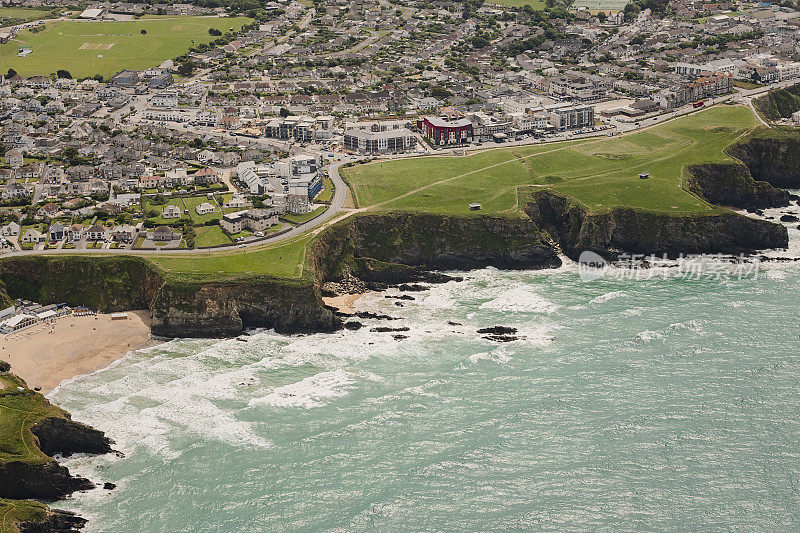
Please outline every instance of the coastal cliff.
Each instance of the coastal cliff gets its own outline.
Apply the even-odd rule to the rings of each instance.
[[[72,420],[68,413],[53,405],[41,394],[29,389],[23,380],[10,372],[7,365],[3,365],[3,370],[0,374],[0,505],[7,526],[17,531],[73,531],[83,526],[85,520],[70,513],[51,510],[39,503],[27,499],[54,501],[79,491],[95,488],[93,481],[73,475],[52,457],[57,454],[68,455],[75,453],[104,454],[112,451],[111,442],[102,432]]]
[[[675,256],[682,254],[705,253],[722,253],[729,254],[748,253],[767,248],[785,248],[788,244],[788,233],[784,226],[766,221],[750,218],[728,211],[721,211],[708,214],[673,216],[628,208],[615,208],[599,213],[592,213],[581,205],[561,195],[545,190],[539,190],[532,194],[525,210],[534,222],[547,231],[561,246],[565,254],[575,260],[583,250],[590,250],[608,258],[616,258],[621,252]]]
[[[21,298],[44,303],[64,302],[70,305],[83,305],[105,312],[139,309],[149,309],[152,319],[152,333],[166,337],[222,337],[238,335],[248,327],[272,327],[282,332],[330,331],[339,327],[341,323],[330,310],[324,308],[317,288],[312,280],[295,280],[258,276],[242,277],[228,281],[192,281],[168,275],[143,258],[128,256],[101,257],[93,256],[30,256],[0,259],[0,296],[5,299]]]
[[[768,182],[754,180],[746,166],[740,163],[730,162],[728,163],[713,163],[693,165],[687,168],[689,176],[687,181],[688,189],[709,202],[718,205],[757,209],[788,206],[790,202],[790,194],[785,190],[774,187]]]
[[[773,129],[765,131],[759,131],[726,149],[728,154],[740,160],[748,169],[753,178],[767,182],[776,187],[789,188],[800,188],[800,132],[790,130]]]
[[[157,335],[172,337],[223,337],[237,335],[248,328],[264,327],[285,333],[332,331],[341,327],[341,321],[329,310],[323,307],[318,287],[310,280],[284,280],[263,276],[228,282],[196,282],[166,283],[156,294],[150,305],[152,317],[152,332]]]
[[[528,219],[487,216],[451,216],[402,212],[376,215],[370,214],[358,215],[342,221],[323,232],[313,244],[311,254],[312,265],[318,281],[340,280],[350,274],[364,280],[387,283],[399,283],[424,279],[429,270],[467,270],[490,266],[506,269],[534,269],[560,266],[561,262],[553,246],[547,242],[538,227]]]

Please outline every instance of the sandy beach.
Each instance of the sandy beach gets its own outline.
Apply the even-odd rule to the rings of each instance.
[[[67,316],[48,323],[42,323],[22,331],[0,338],[0,360],[9,361],[13,372],[23,378],[31,388],[40,387],[43,394],[50,392],[63,380],[103,368],[132,350],[157,344],[150,336],[150,319],[147,311],[129,311],[127,319],[111,321],[111,314],[101,314],[81,317]]]
[[[323,302],[327,305],[335,308],[344,313],[349,313],[351,314],[355,312],[354,307],[355,302],[365,294],[362,293],[358,293],[356,294],[346,294],[333,297],[323,297]]]

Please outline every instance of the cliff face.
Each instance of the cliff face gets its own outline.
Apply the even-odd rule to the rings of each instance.
[[[39,421],[31,427],[31,432],[37,437],[39,449],[50,457],[56,454],[67,456],[77,453],[104,454],[113,451],[111,447],[112,441],[106,437],[103,432],[66,418],[56,417],[50,417]]]
[[[534,193],[525,210],[533,220],[552,235],[560,244],[565,254],[576,260],[582,251],[589,250],[611,259],[623,252],[676,256],[680,254],[707,253],[724,253],[728,254],[749,253],[766,248],[785,248],[788,244],[788,235],[785,226],[746,217],[733,212],[691,216],[674,216],[639,211],[628,208],[618,208],[595,214],[562,196],[543,190]]]
[[[15,499],[38,499],[48,501],[55,501],[71,494],[76,491],[93,489],[95,485],[88,479],[72,476],[66,467],[59,465],[54,459],[44,463],[17,461],[0,462],[0,497]]]
[[[378,215],[364,215],[352,217],[326,230],[315,242],[311,259],[319,280],[336,280],[349,273],[366,280],[394,283],[418,279],[426,270],[465,270],[487,267],[529,269],[555,267],[561,264],[554,247],[544,240],[538,227],[529,220],[487,216],[470,217],[409,213],[389,213]]]
[[[71,512],[62,510],[48,509],[41,519],[29,521],[21,522],[15,525],[20,533],[69,533],[76,532],[83,528],[87,522],[87,520]]]
[[[84,305],[107,312],[135,309],[149,309],[153,318],[152,330],[154,334],[167,337],[221,337],[237,335],[248,327],[272,327],[283,332],[329,331],[340,326],[340,321],[328,310],[324,308],[317,289],[310,280],[282,280],[266,277],[249,278],[227,282],[179,282],[165,279],[161,272],[145,259],[128,256],[101,257],[91,256],[31,256],[0,259],[0,282],[6,290],[0,292],[3,298],[22,298],[45,303],[65,302],[71,305]]]
[[[319,291],[311,281],[300,281],[276,280],[269,278],[255,278],[246,282],[183,284],[167,284],[158,292],[151,305],[152,331],[155,335],[182,337],[221,337],[237,335],[246,328],[265,327],[288,333],[330,331],[338,329],[342,323],[330,310],[323,308]]]
[[[747,166],[752,176],[756,179],[765,181],[777,187],[788,188],[800,188],[800,133],[785,131],[770,131],[756,134],[730,147],[727,151],[730,155],[739,159]]]
[[[71,305],[84,305],[107,312],[146,308],[162,284],[162,279],[149,263],[140,258],[120,256],[113,257],[69,256],[32,256],[6,258],[0,261],[0,280],[11,298],[21,298],[44,303],[66,302]]]
[[[713,204],[746,208],[784,207],[789,205],[790,196],[787,191],[774,187],[769,183],[762,181],[754,181],[747,167],[738,163],[711,163],[688,166],[689,177],[688,182],[689,190]]]

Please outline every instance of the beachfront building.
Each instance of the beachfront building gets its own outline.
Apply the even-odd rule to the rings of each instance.
[[[21,244],[32,244],[46,241],[44,235],[39,231],[33,228],[28,228],[24,233],[20,239]]]
[[[255,232],[263,231],[278,223],[278,211],[273,209],[254,209],[252,210],[226,214],[220,220],[220,227],[226,232],[230,234],[237,234],[244,230]]]
[[[38,319],[35,315],[19,314],[7,319],[0,324],[0,333],[6,334],[16,332],[31,326],[38,322]]]
[[[1,227],[0,233],[3,236],[17,236],[20,234],[21,226],[16,222],[13,221]]]
[[[67,230],[63,225],[57,221],[51,225],[49,233],[49,241],[61,241],[66,238]]]

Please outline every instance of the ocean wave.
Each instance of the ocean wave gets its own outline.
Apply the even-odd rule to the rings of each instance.
[[[636,334],[636,337],[640,340],[644,342],[650,342],[663,339],[663,334],[656,331],[646,330]]]
[[[298,382],[275,388],[267,395],[259,398],[251,399],[248,404],[250,407],[264,405],[275,407],[299,407],[307,409],[324,405],[331,399],[346,396],[355,384],[354,375],[342,369],[322,372],[306,378]]]
[[[504,291],[495,298],[480,305],[481,309],[496,311],[520,312],[531,313],[541,313],[548,314],[557,310],[558,306],[531,290],[526,288],[515,288]]]
[[[627,297],[628,295],[625,291],[618,290],[612,291],[596,297],[592,299],[589,303],[592,304],[605,303],[605,302],[619,298]]]

